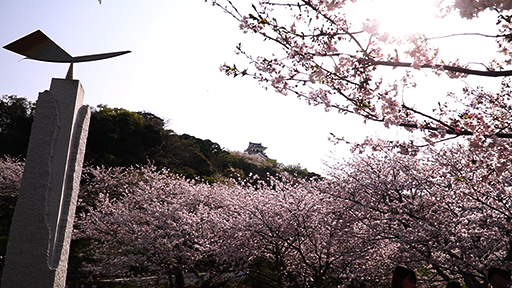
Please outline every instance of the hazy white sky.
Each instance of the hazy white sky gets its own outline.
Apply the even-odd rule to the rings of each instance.
[[[362,139],[367,135],[378,135],[383,128],[376,124],[363,126],[362,119],[325,112],[322,107],[312,107],[292,96],[285,97],[272,91],[266,91],[251,79],[229,78],[219,71],[220,63],[239,63],[233,49],[239,42],[256,45],[262,40],[241,33],[236,22],[220,10],[201,0],[104,0],[101,5],[95,0],[24,0],[0,0],[0,45],[3,46],[36,30],[40,29],[73,56],[127,50],[133,53],[112,59],[75,65],[75,78],[80,80],[85,90],[85,103],[94,106],[101,104],[136,111],[147,111],[167,120],[169,129],[217,142],[225,149],[243,151],[250,142],[260,142],[267,147],[267,156],[285,164],[298,164],[320,174],[323,168],[322,161],[327,159],[333,149],[340,158],[348,155],[348,146],[335,146],[327,140],[331,132],[353,141]],[[6,50],[0,49],[0,94],[15,94],[36,101],[38,93],[49,88],[51,78],[64,78],[68,68],[66,64],[55,64],[27,60],[19,61],[22,57]]]

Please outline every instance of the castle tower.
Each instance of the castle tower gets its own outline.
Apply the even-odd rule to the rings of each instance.
[[[248,147],[244,152],[246,152],[251,155],[253,155],[255,154],[260,156],[266,159],[268,159],[268,157],[265,153],[264,151],[268,148],[263,146],[262,147],[261,143],[257,143],[249,142],[249,146]]]

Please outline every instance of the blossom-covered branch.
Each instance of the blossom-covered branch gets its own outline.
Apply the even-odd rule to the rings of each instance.
[[[442,109],[428,113],[417,108],[407,109],[416,106],[414,102],[407,103],[400,91],[404,87],[411,89],[415,88],[414,70],[428,69],[438,76],[446,75],[452,79],[473,76],[503,78],[502,90],[509,90],[507,77],[512,75],[512,70],[506,68],[512,61],[510,36],[512,29],[510,18],[507,13],[510,5],[504,1],[458,1],[451,6],[438,7],[442,12],[459,11],[462,17],[471,18],[486,10],[497,11],[499,33],[494,37],[499,46],[500,60],[492,59],[485,70],[471,69],[468,64],[461,64],[458,59],[444,60],[438,56],[443,47],[435,47],[427,35],[414,34],[406,38],[380,30],[377,22],[362,19],[362,23],[356,23],[346,12],[348,1],[337,0],[333,1],[310,0],[294,1],[262,1],[249,7],[245,2],[215,0],[211,1],[238,21],[241,30],[245,33],[254,33],[261,36],[270,43],[277,43],[268,54],[239,44],[236,52],[247,57],[249,68],[240,69],[235,65],[224,64],[220,69],[228,75],[253,77],[266,88],[272,88],[283,94],[293,94],[313,105],[322,105],[327,110],[356,114],[373,121],[383,122],[386,127],[393,126],[412,128],[446,129],[449,133],[424,133],[429,142],[435,143],[437,138],[450,134],[469,137],[472,144],[481,143],[481,137],[508,137],[512,132],[509,128],[510,117],[502,113],[504,102],[497,102],[476,104],[470,97],[487,99],[481,96],[465,94],[465,98],[456,105],[450,103],[451,109]],[[402,77],[399,71],[393,71],[394,78],[386,77],[390,68],[403,68]],[[434,95],[437,100],[444,95]],[[482,105],[485,105],[485,112],[481,111]],[[492,28],[497,23],[488,23]],[[430,91],[420,91],[426,95]],[[503,95],[504,91],[497,94]]]

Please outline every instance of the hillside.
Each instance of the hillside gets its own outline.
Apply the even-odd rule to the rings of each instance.
[[[177,134],[173,130],[165,128],[165,120],[151,113],[145,112],[135,112],[120,108],[111,108],[105,105],[99,105],[92,111],[85,156],[85,165],[92,166],[119,167],[126,167],[151,163],[158,167],[165,167],[174,173],[182,175],[188,178],[201,178],[211,183],[219,181],[225,178],[245,178],[252,174],[257,175],[264,179],[268,175],[275,175],[281,172],[287,172],[305,178],[319,177],[319,175],[297,165],[286,166],[274,160],[266,159],[245,153],[228,151],[222,148],[219,144],[207,139],[202,139],[186,134]],[[4,95],[0,99],[0,155],[4,155],[24,159],[26,154],[35,104],[25,98],[12,95],[8,96]]]

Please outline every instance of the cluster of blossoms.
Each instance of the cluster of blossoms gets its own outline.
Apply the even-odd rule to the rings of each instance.
[[[16,196],[20,186],[24,165],[24,163],[9,157],[5,157],[7,158],[0,159],[0,171],[3,171],[0,175],[0,196],[4,197],[7,196],[11,197]]]
[[[0,221],[6,221],[10,223],[10,218],[13,214],[21,182],[24,165],[24,163],[16,159],[7,157],[0,159]]]
[[[496,0],[456,0],[454,4],[453,3],[453,8],[459,11],[461,17],[470,19],[477,16],[482,12],[488,9],[491,10],[495,9],[499,11],[506,11],[512,9],[512,4],[510,1]]]
[[[349,220],[349,212],[339,208],[339,204],[345,202],[325,192],[335,189],[330,181],[317,181],[309,182],[292,178],[270,179],[270,184],[256,179],[250,183],[233,183],[210,185],[186,180],[150,166],[127,170],[98,168],[90,169],[85,174],[94,176],[83,189],[83,198],[95,193],[95,201],[82,208],[84,212],[78,216],[76,237],[90,239],[94,242],[89,253],[96,262],[89,264],[88,269],[107,275],[127,276],[134,273],[133,267],[140,267],[134,271],[154,275],[172,275],[170,281],[182,282],[185,274],[193,274],[203,281],[217,281],[223,277],[252,273],[263,273],[253,266],[258,260],[277,268],[271,282],[294,283],[298,285],[316,285],[330,278],[337,279],[340,273],[347,274],[357,262],[363,264],[365,260],[359,253],[363,249],[367,252],[371,247],[366,239],[353,237],[354,233],[353,222]]]
[[[83,189],[83,198],[102,190],[78,217],[76,237],[92,239],[90,269],[106,275],[149,275],[170,276],[178,285],[187,276],[195,275],[195,281],[221,281],[243,275],[265,275],[266,283],[279,286],[320,287],[349,284],[353,281],[364,281],[377,286],[387,285],[393,266],[404,263],[423,272],[420,279],[430,285],[443,286],[446,281],[457,279],[465,282],[470,288],[479,288],[489,267],[496,265],[508,267],[512,264],[510,240],[511,227],[512,171],[508,166],[490,165],[491,161],[504,164],[497,152],[477,153],[458,145],[449,148],[411,155],[393,153],[385,147],[369,155],[361,155],[332,167],[329,179],[302,180],[286,175],[264,181],[238,182],[211,185],[183,179],[151,166],[128,169],[90,168],[86,175],[95,175]]]
[[[382,145],[380,150],[367,155],[363,154],[333,166],[329,179],[305,180],[286,175],[262,181],[256,178],[248,182],[230,182],[212,185],[188,180],[152,166],[129,168],[85,168],[80,203],[77,216],[75,238],[87,239],[91,246],[82,253],[88,256],[87,269],[101,275],[122,276],[149,276],[166,277],[182,288],[187,277],[202,282],[223,282],[235,277],[251,275],[267,284],[282,287],[328,287],[334,285],[348,285],[354,281],[380,286],[387,286],[392,268],[398,264],[405,264],[420,271],[420,280],[431,286],[444,286],[447,280],[463,280],[469,288],[485,287],[485,273],[490,266],[512,267],[512,248],[510,237],[512,230],[512,170],[507,164],[511,160],[497,143],[497,151],[468,149],[461,145],[407,155],[393,152]],[[0,163],[5,169],[0,170],[2,183],[15,183],[1,186],[3,195],[19,183],[23,162],[8,160]]]

